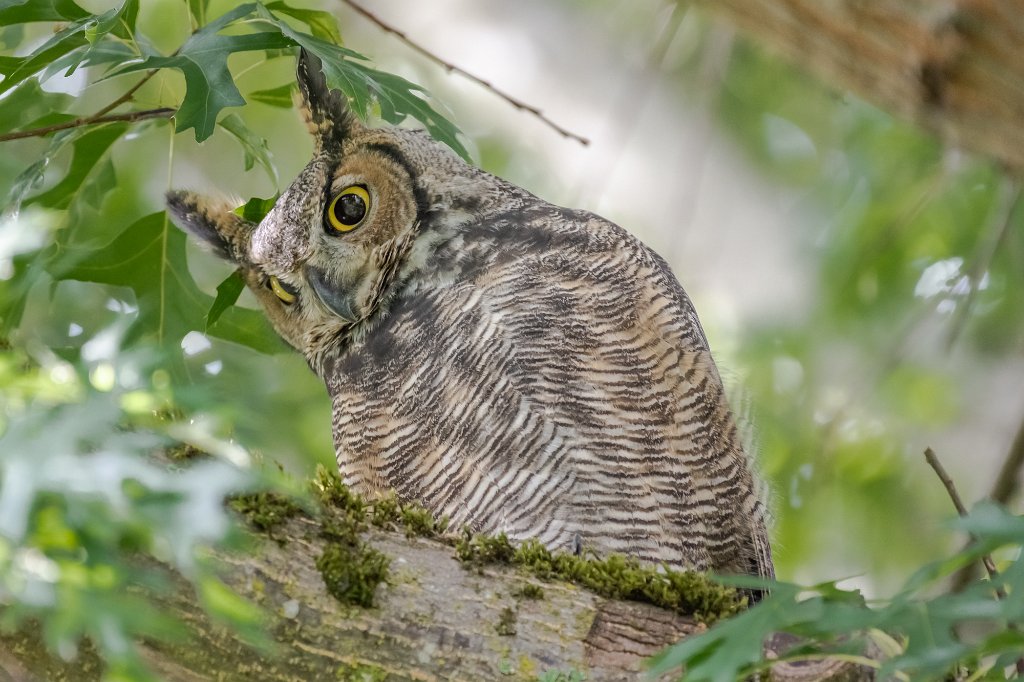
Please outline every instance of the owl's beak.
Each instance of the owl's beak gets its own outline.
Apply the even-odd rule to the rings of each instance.
[[[304,269],[307,280],[323,304],[344,321],[350,323],[357,321],[358,317],[354,295],[356,289],[354,281],[349,287],[344,283],[336,283],[329,280],[325,271],[314,266],[306,266]]]

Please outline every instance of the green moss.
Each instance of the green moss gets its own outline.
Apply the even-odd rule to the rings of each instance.
[[[465,535],[454,543],[457,556],[464,563],[478,567],[493,564],[513,565],[538,578],[563,580],[579,585],[605,597],[646,602],[684,614],[709,623],[736,613],[745,605],[734,589],[716,584],[702,574],[685,571],[664,570],[642,564],[636,559],[613,555],[603,559],[589,558],[563,553],[553,553],[536,540],[528,540],[517,547],[503,534],[494,537]],[[321,505],[321,533],[329,542],[317,564],[331,593],[345,603],[371,606],[376,586],[387,578],[389,559],[360,540],[369,525],[384,529],[403,528],[408,536],[439,537],[448,529],[446,519],[436,520],[431,513],[418,505],[403,503],[392,493],[368,504],[348,489],[335,471],[319,466],[311,488]],[[528,583],[514,594],[516,598],[543,599],[543,588]],[[268,510],[249,521],[255,525],[274,521],[273,510]],[[511,626],[514,632],[514,610]]]
[[[504,533],[494,536],[476,536],[464,535],[456,544],[456,554],[461,561],[476,566],[497,563],[512,563],[517,551]]]
[[[537,600],[544,600],[544,590],[538,585],[532,583],[528,583],[512,593],[513,597],[518,599]]]
[[[432,513],[425,509],[416,505],[403,505],[401,511],[401,521],[405,528],[407,536],[436,537],[441,535],[447,530],[448,524],[447,518],[436,519]]]
[[[319,465],[312,487],[314,494],[324,507],[341,513],[347,517],[360,522],[366,520],[374,526],[382,529],[403,528],[407,536],[434,537],[442,535],[447,528],[447,519],[435,519],[432,513],[419,505],[400,502],[393,492],[369,503],[352,493],[342,481],[337,473]]]
[[[375,526],[381,528],[388,528],[397,523],[401,519],[400,505],[395,495],[391,493],[372,502],[372,508],[370,518],[370,522]]]
[[[388,675],[386,671],[378,666],[370,664],[356,664],[354,665],[341,665],[336,671],[336,679],[340,682],[382,682],[387,679]]]
[[[516,635],[517,613],[512,607],[505,607],[500,613],[498,622],[496,628],[497,633],[502,636],[512,636]]]
[[[413,503],[403,503],[392,493],[373,502],[370,521],[375,526],[381,528],[403,528],[407,537],[437,537],[443,534],[447,528],[447,518],[435,519],[432,513],[421,506]]]
[[[531,680],[536,677],[536,665],[532,659],[526,654],[521,654],[519,658],[519,666],[518,666],[520,675]]]
[[[565,553],[553,553],[536,540],[529,540],[516,547],[502,534],[494,537],[463,538],[456,546],[457,555],[463,561],[476,566],[495,563],[513,564],[542,579],[559,579],[578,584],[604,597],[645,602],[693,616],[699,620],[710,623],[738,612],[745,604],[734,589],[716,584],[704,575],[688,571],[665,570],[641,564],[637,559],[614,555],[603,559],[587,558]]]
[[[260,531],[272,536],[273,530],[290,519],[302,513],[303,509],[295,502],[279,494],[273,492],[264,491],[253,493],[249,493],[233,496],[229,501],[230,507],[240,514],[248,524]]]
[[[179,443],[166,449],[166,455],[171,461],[178,462],[188,461],[205,458],[210,455],[192,445],[183,443]]]
[[[338,473],[319,464],[316,473],[311,485],[312,492],[323,508],[340,512],[346,516],[362,522],[365,518],[365,505],[361,498],[351,492],[349,488],[342,481]]]
[[[367,607],[372,607],[377,586],[388,578],[390,559],[364,542],[361,536],[367,529],[368,514],[366,505],[344,485],[337,473],[320,466],[311,487],[320,504],[320,535],[328,541],[316,563],[329,593],[343,603]]]
[[[364,607],[374,606],[374,596],[377,586],[387,578],[390,562],[390,558],[364,543],[359,542],[353,545],[346,542],[331,541],[327,543],[321,556],[316,559],[316,566],[321,574],[328,592],[341,602]]]

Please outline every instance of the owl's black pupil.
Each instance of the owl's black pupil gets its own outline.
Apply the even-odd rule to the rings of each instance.
[[[366,210],[366,206],[362,197],[357,194],[351,193],[342,195],[334,204],[333,210],[335,219],[341,224],[348,226],[354,225],[360,221],[365,216]]]

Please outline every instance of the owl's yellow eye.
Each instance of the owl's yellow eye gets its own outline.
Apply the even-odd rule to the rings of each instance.
[[[353,230],[361,224],[369,211],[370,203],[370,197],[365,187],[354,185],[343,189],[331,202],[327,210],[327,222],[329,227],[339,232],[347,232]]]
[[[287,305],[293,304],[296,299],[296,294],[286,289],[284,285],[274,276],[269,277],[269,285],[274,294],[283,302]]]

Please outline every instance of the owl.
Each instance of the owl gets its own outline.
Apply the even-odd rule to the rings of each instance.
[[[774,574],[762,501],[695,309],[666,262],[625,230],[593,213],[550,205],[521,188],[470,165],[421,131],[363,125],[349,110],[343,95],[328,88],[319,59],[303,51],[296,66],[302,113],[315,142],[313,158],[258,225],[235,214],[233,205],[177,190],[167,194],[168,211],[175,223],[237,266],[280,336],[304,356],[331,396],[333,437],[341,476],[353,490],[370,497],[394,490],[400,500],[417,502],[456,527],[522,540],[534,537],[550,549],[605,555],[616,552],[672,567],[769,577]]]

